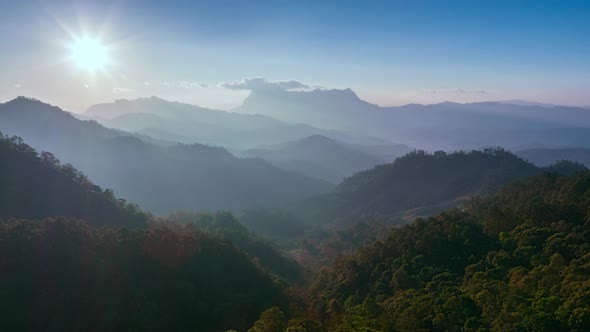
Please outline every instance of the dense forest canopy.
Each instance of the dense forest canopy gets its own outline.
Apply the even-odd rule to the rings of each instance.
[[[101,331],[141,330],[146,331],[224,331],[231,328],[246,329],[265,308],[275,305],[286,306],[287,301],[279,285],[274,282],[231,243],[188,228],[182,230],[160,227],[138,230],[95,228],[82,222],[58,218],[39,221],[13,220],[0,221],[0,307],[2,314],[0,329],[4,331],[29,330],[60,331],[68,330]]]
[[[38,153],[19,138],[0,136],[0,283],[1,330],[178,330],[271,332],[422,331],[589,330],[590,324],[590,173],[581,163],[562,161],[541,169],[502,149],[452,153],[415,151],[390,163],[349,177],[329,195],[316,197],[313,203],[334,220],[347,216],[358,223],[345,227],[311,224],[294,211],[251,208],[236,217],[230,213],[178,212],[156,218],[93,184],[84,174],[47,152]],[[436,216],[392,228],[384,220],[403,210],[449,201],[462,201],[462,209],[451,209]]]
[[[495,196],[470,200],[466,211],[452,210],[433,218],[419,220],[401,228],[392,230],[386,238],[360,250],[354,255],[340,259],[334,266],[322,272],[310,288],[310,306],[329,330],[340,331],[389,331],[426,330],[505,331],[509,330],[552,331],[564,330],[587,331],[590,326],[590,172],[582,172],[568,177],[547,173],[509,185]]]
[[[229,212],[220,211],[214,214],[206,213],[177,212],[167,216],[154,224],[163,224],[171,227],[177,224],[186,227],[192,227],[220,239],[226,240],[230,242],[254,261],[262,269],[281,280],[288,282],[303,283],[303,268],[293,260],[282,253],[278,246],[262,238],[251,232],[245,227]]]
[[[440,211],[450,206],[454,206],[472,195],[491,193],[510,181],[540,173],[540,169],[533,165],[500,148],[478,151],[447,153],[440,151],[431,154],[423,151],[415,151],[396,159],[393,163],[381,165],[369,170],[358,173],[345,180],[329,193],[308,200],[303,204],[295,207],[299,214],[312,221],[323,223],[335,221],[348,221],[360,218],[373,218],[394,217],[401,212],[412,209],[432,209]]]
[[[453,1],[427,0],[413,1],[125,0],[0,0],[0,332],[38,331],[348,332],[590,332],[590,4],[590,0]]]
[[[83,174],[77,170],[70,164],[62,165],[56,157],[49,152],[38,153],[18,137],[8,137],[0,133],[0,218],[12,217],[19,218],[36,219],[51,216],[63,216],[73,218],[83,219],[95,225],[106,225],[136,227],[146,226],[148,215],[135,206],[115,197],[111,190],[104,190],[94,184]]]

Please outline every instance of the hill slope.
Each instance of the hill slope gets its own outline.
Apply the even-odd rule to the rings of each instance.
[[[246,150],[243,155],[249,157],[260,157],[284,169],[295,171],[309,176],[323,179],[335,183],[359,171],[368,169],[379,164],[392,161],[399,156],[409,152],[410,148],[404,145],[376,146],[365,146],[342,143],[321,135],[314,135],[295,141],[287,142],[266,148]],[[389,150],[389,156],[385,155],[385,150]],[[376,150],[381,147],[381,151]]]
[[[174,229],[163,227],[138,230],[115,230],[107,228],[93,228],[81,222],[57,218],[40,221],[12,220],[8,222],[0,221],[0,280],[3,286],[0,290],[0,309],[3,313],[0,329],[4,331],[38,330],[49,331],[140,331],[197,331],[214,332],[235,329],[244,330],[252,325],[261,311],[273,305],[285,306],[286,300],[280,287],[232,244],[189,229]]]
[[[423,208],[441,205],[443,209],[449,205],[453,206],[470,195],[493,192],[510,181],[539,173],[540,169],[501,149],[488,149],[483,151],[461,152],[449,154],[442,152],[428,154],[422,151],[413,152],[397,159],[394,163],[377,166],[370,170],[358,173],[347,179],[330,192],[308,200],[295,208],[297,212],[316,222],[328,222],[336,220],[352,220],[360,218],[386,218],[409,209]]]
[[[590,171],[569,177],[545,174],[508,186],[496,195],[471,202],[466,212],[452,211],[427,220],[420,220],[390,232],[386,239],[364,248],[354,255],[341,259],[331,268],[320,274],[311,289],[311,305],[329,330],[342,331],[375,330],[381,331],[454,330],[475,330],[585,331],[590,329],[590,313],[587,299],[590,294],[590,246],[590,226],[588,218],[590,190]]]
[[[268,116],[253,114],[246,114],[210,109],[188,104],[168,101],[155,97],[130,100],[118,100],[113,103],[108,103],[92,105],[84,115],[98,121],[108,127],[121,129],[130,132],[143,134],[160,139],[188,144],[199,143],[224,146],[234,149],[244,149],[255,146],[299,139],[310,135],[321,134],[342,138],[351,136],[338,132],[319,129],[305,124],[291,124],[280,121]]]
[[[547,166],[561,160],[565,160],[582,163],[588,167],[590,164],[590,148],[540,148],[536,149],[528,149],[515,152],[521,157],[539,166]]]
[[[104,191],[99,187],[90,182],[86,177],[70,165],[61,165],[53,155],[48,153],[37,154],[34,149],[27,145],[18,137],[9,138],[5,137],[0,132],[0,218],[12,217],[17,218],[38,219],[55,216],[62,216],[87,220],[92,224],[99,225],[138,227],[145,226],[148,216],[136,208],[115,197],[111,191]]]
[[[317,89],[312,91],[286,91],[282,90],[262,91],[253,91],[235,111],[245,113],[262,114],[286,121],[307,123],[313,126],[362,133],[400,143],[431,150],[478,149],[491,146],[501,146],[512,149],[522,149],[534,146],[589,146],[590,136],[590,112],[582,108],[555,106],[550,108],[537,105],[517,105],[495,102],[468,103],[464,104],[448,102],[429,105],[412,104],[393,107],[381,107],[362,100],[351,90],[323,90]]]
[[[71,163],[100,185],[114,190],[117,194],[150,211],[164,213],[176,210],[221,209],[235,209],[254,206],[280,206],[291,201],[329,190],[330,184],[279,169],[260,159],[244,159],[236,158],[224,149],[197,144],[189,145],[157,146],[124,132],[108,129],[93,121],[81,121],[56,107],[26,98],[20,98],[0,105],[0,130],[8,134],[21,136],[36,149],[53,152],[62,161]]]

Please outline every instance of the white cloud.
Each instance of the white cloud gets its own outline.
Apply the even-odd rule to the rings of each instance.
[[[302,83],[294,80],[282,81],[269,81],[264,78],[260,77],[253,77],[251,78],[244,78],[240,81],[228,82],[223,82],[219,84],[219,86],[227,89],[234,90],[284,90],[307,89],[311,89],[311,86]]]
[[[122,93],[131,92],[132,90],[128,88],[127,88],[118,87],[114,88],[112,92],[115,94]]]
[[[17,89],[20,89],[22,86],[22,84],[18,83],[17,83],[13,86]]]

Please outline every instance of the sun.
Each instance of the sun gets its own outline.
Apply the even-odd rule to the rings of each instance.
[[[71,60],[80,68],[92,72],[103,69],[110,61],[109,51],[108,47],[102,44],[100,40],[88,37],[83,37],[74,39],[70,46],[71,52]]]

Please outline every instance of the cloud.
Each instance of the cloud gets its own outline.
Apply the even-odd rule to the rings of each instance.
[[[307,89],[311,89],[311,86],[302,83],[294,80],[284,81],[269,81],[264,78],[260,77],[253,77],[251,78],[244,78],[240,81],[228,82],[223,82],[219,84],[219,86],[227,89],[234,90],[286,90]]]
[[[117,87],[115,88],[114,88],[112,92],[116,94],[118,93],[122,93],[131,92],[132,90],[128,88]]]
[[[468,89],[454,88],[448,89],[421,89],[422,92],[432,94],[446,94],[450,93],[463,94],[486,94],[487,92],[486,90],[480,89]]]
[[[17,83],[13,86],[17,89],[20,89],[22,86],[22,84],[18,83]]]

